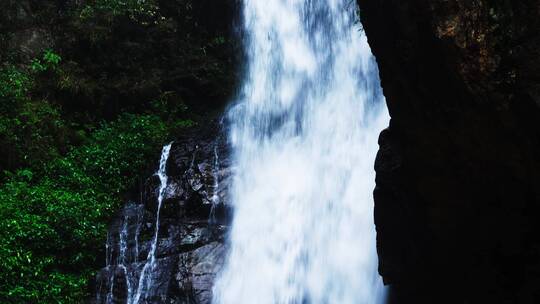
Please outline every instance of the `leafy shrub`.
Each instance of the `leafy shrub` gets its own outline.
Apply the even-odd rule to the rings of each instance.
[[[10,47],[0,48],[0,156],[0,239],[0,303],[82,303],[88,295],[88,282],[94,271],[102,267],[106,223],[122,202],[122,196],[147,165],[149,159],[156,158],[168,134],[178,134],[195,123],[208,117],[203,111],[216,110],[214,100],[225,96],[232,77],[227,68],[231,65],[226,34],[228,30],[206,14],[208,7],[219,5],[206,1],[180,0],[175,1],[139,0],[33,1],[29,18],[37,22],[30,26],[51,32],[56,50],[46,50],[30,62],[12,46],[16,27],[9,24],[23,7],[20,0],[2,3],[0,45]],[[187,109],[186,104],[197,108],[201,103],[204,107],[195,111]],[[214,9],[219,17],[223,10]]]
[[[14,100],[18,100],[25,97],[32,84],[31,78],[28,74],[21,70],[13,66],[8,66],[0,69],[0,99],[2,102],[2,108],[7,108],[6,103],[12,104]]]
[[[11,175],[9,179],[0,189],[0,303],[78,303],[88,295],[88,282],[100,264],[98,258],[102,256],[104,239],[108,219],[121,204],[120,194],[125,192],[139,172],[147,166],[147,160],[159,155],[159,150],[169,131],[159,117],[150,115],[123,115],[116,122],[104,124],[95,132],[87,144],[74,149],[65,156],[49,163],[42,177],[36,177],[33,171],[26,169]]]
[[[0,170],[11,169],[22,165],[29,166],[33,168],[42,167],[43,163],[56,157],[68,148],[70,134],[58,106],[45,100],[32,100],[30,93],[35,88],[35,81],[33,74],[12,66],[8,66],[0,70],[0,150],[4,156],[0,161]],[[43,58],[44,68],[55,68],[60,61],[60,57],[51,51],[45,51]]]
[[[95,0],[82,8],[79,15],[82,20],[87,20],[99,17],[108,17],[109,21],[112,21],[112,18],[119,16],[127,16],[132,20],[142,24],[149,24],[151,20],[156,20],[159,16],[159,7],[155,1],[151,0]]]
[[[46,101],[41,101],[37,102],[26,102],[21,104],[16,114],[12,116],[0,116],[0,143],[4,152],[6,157],[10,158],[11,164],[6,164],[6,168],[11,168],[14,164],[28,166],[32,168],[38,168],[42,167],[44,163],[59,156],[67,147],[70,141],[71,133],[68,129],[58,110],[58,108]]]
[[[41,59],[37,58],[33,59],[30,65],[32,71],[38,73],[44,72],[48,70],[56,70],[58,66],[62,59],[61,56],[49,49],[45,51],[42,58]]]

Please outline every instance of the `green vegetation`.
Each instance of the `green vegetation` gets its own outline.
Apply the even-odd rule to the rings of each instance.
[[[51,50],[46,50],[40,58],[34,59],[24,69],[8,66],[0,71],[0,88],[1,110],[0,123],[1,147],[10,151],[6,155],[17,157],[18,169],[5,171],[4,182],[0,186],[0,290],[0,303],[77,303],[88,294],[88,283],[100,265],[96,252],[102,252],[107,222],[122,203],[122,195],[134,182],[138,175],[147,168],[148,159],[153,159],[169,135],[195,124],[191,119],[180,119],[188,111],[185,105],[172,103],[169,94],[163,94],[150,103],[146,113],[134,114],[122,114],[110,122],[98,122],[93,125],[83,127],[75,125],[66,118],[59,105],[45,100],[34,100],[34,95],[41,74],[50,72],[54,74],[61,70],[61,57]]]
[[[157,18],[159,14],[159,7],[155,1],[150,0],[146,1],[136,0],[125,0],[121,1],[117,0],[94,0],[84,6],[80,12],[79,15],[82,20],[86,19],[95,18],[101,16],[106,16],[109,18],[113,18],[117,16],[127,16],[134,21],[144,23],[148,20]]]
[[[62,119],[60,107],[46,100],[34,100],[30,94],[36,87],[36,77],[48,71],[56,71],[61,60],[60,56],[51,50],[46,50],[41,58],[33,59],[25,69],[10,65],[0,68],[0,110],[2,114],[0,118],[0,148],[6,157],[0,163],[5,169],[16,168],[22,166],[28,166],[35,168],[42,166],[44,162],[59,156],[62,151],[66,151],[67,147],[72,140],[70,132],[66,126],[66,122]]]
[[[36,73],[40,73],[44,72],[48,70],[55,70],[58,66],[61,61],[61,56],[53,52],[53,51],[49,49],[44,52],[43,57],[42,59],[36,58],[32,60],[31,65],[31,70]]]
[[[18,164],[29,164],[36,160],[48,160],[57,155],[56,147],[58,142],[63,140],[64,122],[60,119],[58,109],[47,101],[32,101],[28,94],[34,87],[33,75],[13,66],[8,66],[0,70],[0,109],[2,114],[0,118],[0,148],[6,157],[0,162],[6,168],[14,167]],[[40,156],[35,158],[36,154]]]
[[[38,74],[51,70],[59,69],[60,56],[51,51],[46,51],[41,60],[34,59],[29,66],[31,73],[10,66],[0,72],[0,97],[2,101],[2,115],[0,119],[0,131],[3,148],[20,157],[19,168],[13,171],[5,171],[4,183],[0,185],[0,289],[0,303],[77,303],[88,294],[88,283],[100,265],[96,252],[102,252],[105,239],[107,222],[122,203],[121,197],[147,167],[148,161],[158,155],[162,145],[170,135],[194,125],[194,121],[181,117],[186,115],[188,109],[185,105],[174,102],[173,93],[163,94],[150,103],[146,113],[132,114],[122,114],[110,123],[105,121],[79,130],[68,127],[70,122],[65,119],[58,105],[44,100],[33,101],[32,94]],[[80,146],[73,142],[84,142]],[[78,136],[80,140],[70,140]]]
[[[107,225],[123,202],[126,194],[138,178],[142,178],[159,155],[162,145],[186,129],[205,122],[226,98],[232,85],[230,44],[227,37],[228,31],[213,17],[208,17],[209,7],[216,11],[215,16],[221,16],[225,10],[211,1],[176,0],[172,2],[128,0],[100,0],[86,1],[82,4],[47,1],[8,0],[0,2],[0,45],[7,46],[0,49],[0,196],[0,303],[81,303],[92,296],[91,281],[104,262],[104,246]],[[30,33],[27,29],[40,29]]]
[[[86,295],[88,282],[92,275],[92,271],[100,267],[97,252],[102,252],[107,221],[121,203],[120,197],[134,181],[134,177],[146,167],[147,159],[154,159],[167,135],[167,128],[158,116],[147,115],[124,115],[114,122],[103,125],[92,135],[88,143],[49,163],[41,177],[28,169],[17,170],[0,189],[0,268],[0,302],[31,303],[75,303]]]
[[[25,96],[28,90],[30,82],[29,76],[25,73],[12,66],[9,66],[0,70],[0,98],[2,102],[2,108],[7,108],[6,103],[15,102],[19,100]]]

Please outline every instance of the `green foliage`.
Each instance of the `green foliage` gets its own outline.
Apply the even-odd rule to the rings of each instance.
[[[154,101],[144,114],[124,114],[112,122],[92,123],[83,127],[67,120],[59,104],[37,98],[37,90],[52,91],[43,84],[57,76],[61,80],[70,76],[61,65],[62,57],[51,50],[46,50],[40,58],[34,59],[26,69],[7,65],[0,70],[0,150],[4,156],[2,168],[22,168],[12,173],[6,171],[0,189],[0,303],[79,303],[88,296],[88,284],[100,267],[107,221],[119,207],[122,202],[121,198],[137,177],[147,167],[149,159],[155,158],[168,134],[193,125],[192,121],[178,119],[186,115],[187,108],[175,94],[165,93]],[[79,137],[84,144],[79,146],[73,146],[74,137]]]
[[[38,73],[43,72],[47,70],[47,67],[42,63],[40,59],[34,58],[36,59],[33,59],[30,66],[32,71]]]
[[[73,150],[65,156],[49,163],[43,175],[37,178],[31,170],[20,170],[11,176],[0,189],[0,303],[79,303],[86,295],[88,281],[99,266],[98,259],[103,246],[107,220],[121,204],[120,193],[125,192],[139,172],[147,166],[148,160],[156,156],[169,131],[158,116],[144,115],[124,115],[114,122],[102,125],[93,135],[87,144]]]
[[[61,206],[74,205],[81,202],[81,197],[61,190],[50,188],[50,180],[32,186],[31,171],[22,170],[0,189],[0,294],[0,303],[31,303],[48,302],[65,303],[70,301],[70,297],[82,297],[86,283],[83,276],[66,273],[58,270],[59,260],[57,254],[66,247],[62,240],[64,231],[60,231],[57,227],[62,227],[62,218],[54,216],[55,206]],[[76,208],[66,209],[65,214]]]
[[[106,224],[119,207],[128,188],[159,153],[160,148],[170,134],[178,134],[208,117],[208,111],[216,111],[220,100],[228,94],[233,76],[229,69],[232,65],[225,23],[203,20],[209,8],[218,11],[217,17],[228,20],[220,14],[224,5],[207,1],[179,0],[172,1],[142,0],[34,1],[29,8],[21,1],[10,1],[0,5],[0,45],[7,46],[0,49],[0,187],[0,303],[82,303],[88,296],[88,283],[96,270],[102,268]],[[55,45],[55,49],[25,51],[15,33],[28,28],[44,31],[48,36],[34,45]],[[35,52],[42,52],[30,62],[26,56]],[[29,12],[22,17],[20,11]]]
[[[218,46],[226,44],[227,41],[225,37],[221,36],[218,36],[211,40],[210,45],[211,46]]]
[[[94,19],[100,17],[107,17],[111,22],[113,17],[122,16],[127,16],[132,20],[145,25],[149,24],[159,18],[159,7],[155,1],[151,0],[142,1],[140,0],[94,0],[82,8],[78,16],[83,20]]]
[[[52,66],[57,66],[60,62],[62,58],[61,57],[61,56],[55,53],[52,50],[48,49],[50,50],[46,50],[43,56],[43,60],[48,64]]]
[[[37,58],[33,59],[31,62],[30,67],[33,72],[38,73],[44,72],[48,70],[56,70],[62,59],[61,56],[49,49],[45,51],[42,58],[41,59]]]
[[[44,101],[34,102],[31,101],[20,104],[15,115],[9,116],[0,116],[0,140],[6,156],[10,157],[12,162],[19,164],[25,164],[32,168],[37,168],[42,167],[45,162],[59,156],[60,152],[65,149],[70,140],[70,134],[65,123],[56,107],[48,102]]]
[[[30,94],[35,86],[35,80],[32,74],[12,66],[8,66],[0,71],[0,150],[4,156],[0,161],[0,168],[8,169],[22,165],[29,166],[33,168],[42,167],[43,163],[56,157],[66,149],[70,141],[70,133],[62,117],[58,106],[45,100],[32,100]],[[47,68],[55,68],[61,57],[48,50],[42,58]]]
[[[6,103],[10,104],[14,101],[23,98],[27,93],[32,83],[29,75],[23,71],[13,66],[8,66],[0,69],[0,100],[2,103],[1,107],[5,107]]]

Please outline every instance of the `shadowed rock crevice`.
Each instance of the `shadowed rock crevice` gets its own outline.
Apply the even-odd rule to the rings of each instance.
[[[379,65],[382,82],[392,120],[388,129],[380,137],[380,149],[376,164],[377,182],[375,197],[380,272],[387,283],[393,286],[393,298],[396,303],[537,303],[540,299],[540,243],[534,232],[540,228],[536,218],[540,210],[540,116],[538,88],[540,63],[538,53],[540,42],[539,27],[540,1],[434,1],[358,0],[364,27]]]

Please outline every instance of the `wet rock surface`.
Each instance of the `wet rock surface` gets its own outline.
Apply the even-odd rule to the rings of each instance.
[[[152,286],[140,299],[140,303],[211,303],[213,280],[222,266],[225,253],[224,237],[229,219],[230,208],[227,194],[231,175],[228,146],[221,132],[219,125],[213,123],[208,126],[195,129],[183,135],[172,144],[166,167],[168,181],[160,214],[160,224],[156,250],[156,266],[150,273]],[[106,266],[98,274],[96,280],[96,303],[134,303],[142,270],[147,261],[155,230],[158,192],[161,181],[155,176],[151,176],[144,184],[138,200],[134,198],[126,204],[113,221],[108,232]]]
[[[540,231],[538,216],[540,209],[540,110],[538,101],[540,32],[540,2],[535,0],[517,1],[438,1],[358,0],[364,28],[379,65],[382,82],[392,120],[389,128],[380,135],[380,149],[376,164],[375,217],[377,226],[380,269],[386,283],[393,286],[392,303],[540,303],[540,243],[535,231]]]

